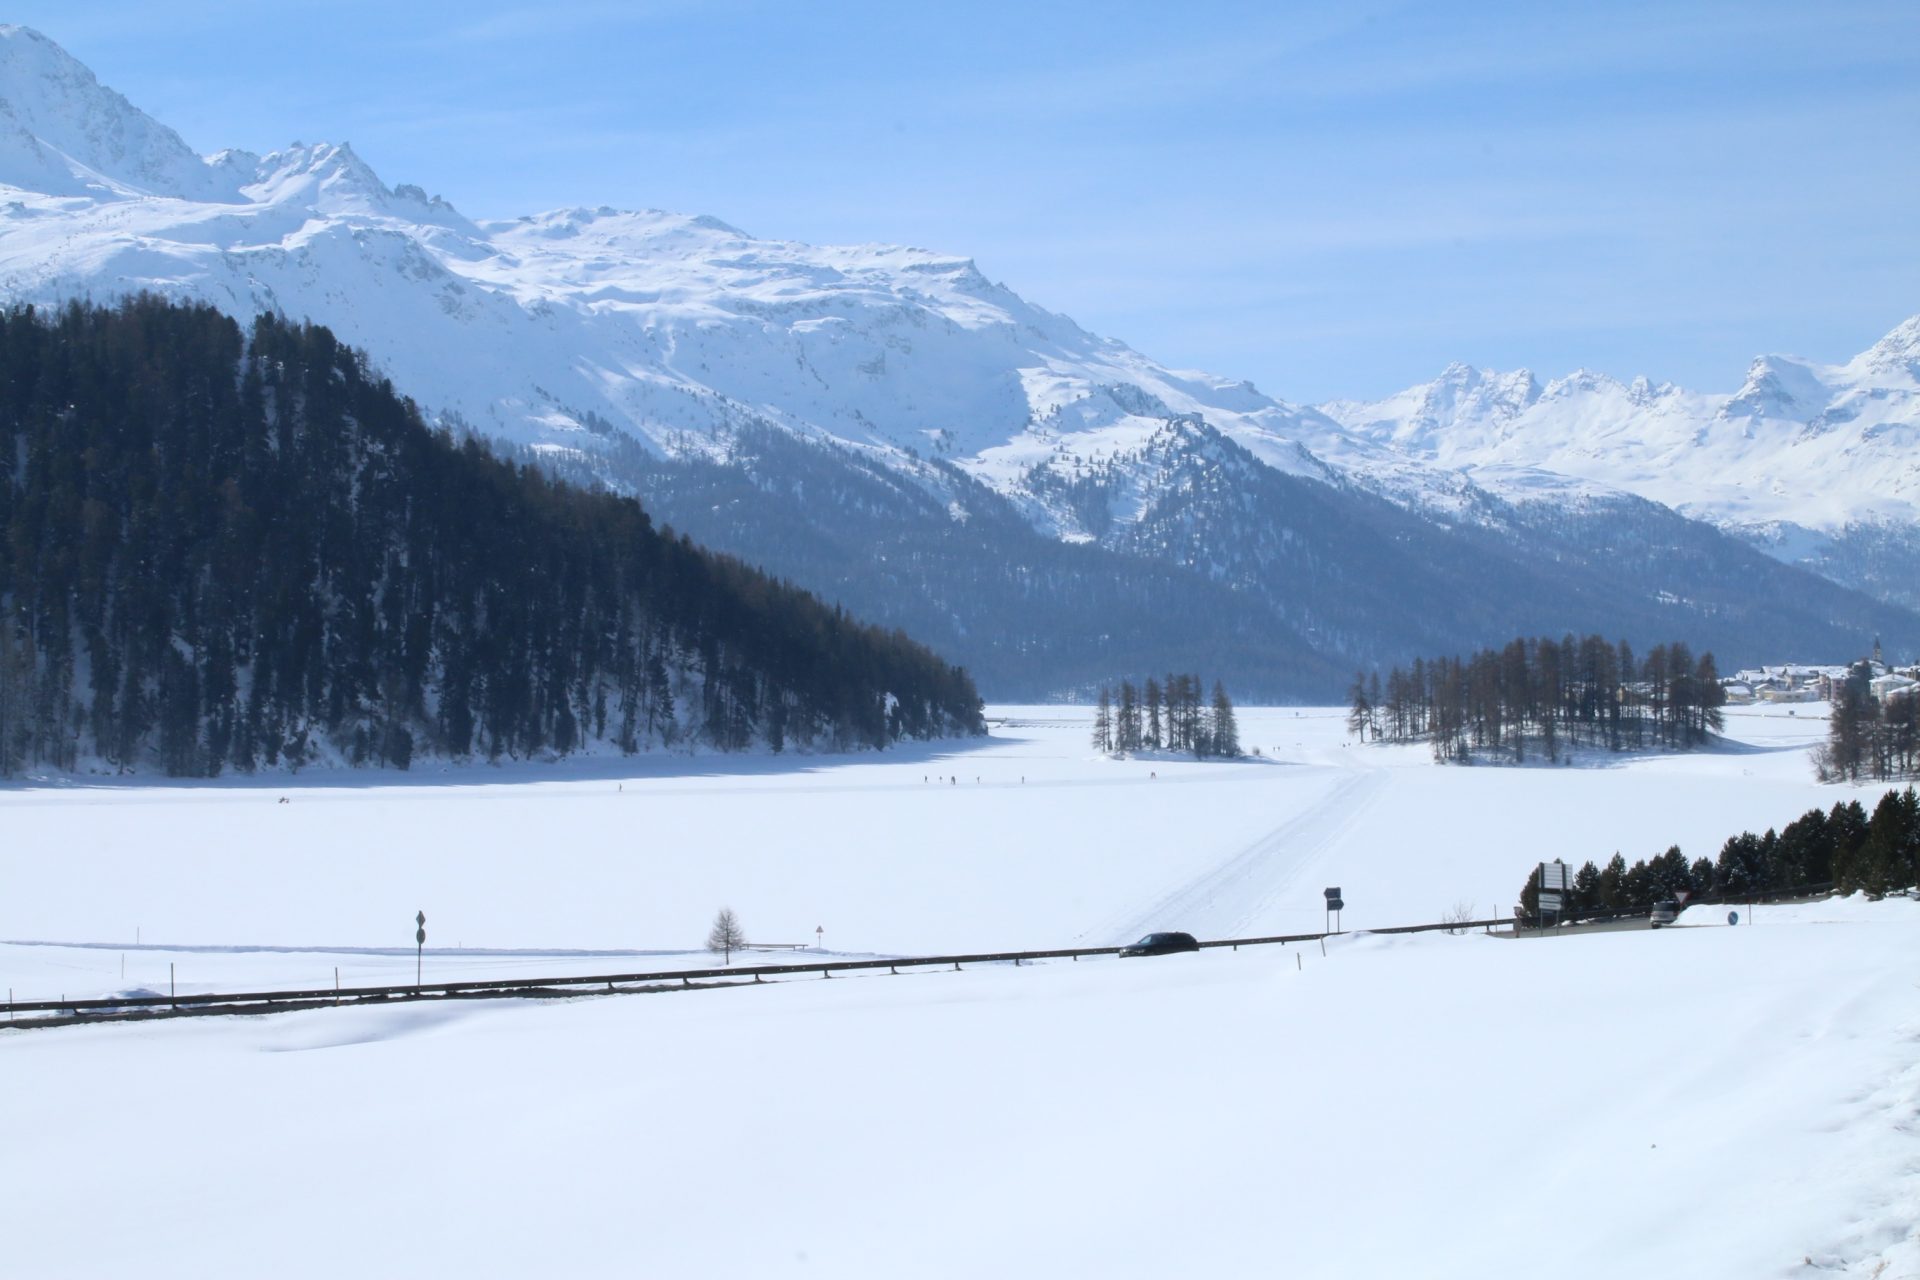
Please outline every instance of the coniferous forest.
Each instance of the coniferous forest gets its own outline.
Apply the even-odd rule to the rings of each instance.
[[[188,777],[328,761],[405,767],[418,756],[499,759],[675,744],[723,749],[882,746],[893,740],[983,732],[979,698],[968,675],[901,634],[864,625],[805,593],[654,526],[636,501],[567,485],[426,428],[415,409],[324,328],[262,316],[248,332],[214,310],[140,298],[111,309],[76,303],[56,312],[15,309],[0,316],[0,775],[28,766],[150,768]]]
[[[1530,748],[1557,763],[1564,746],[1580,744],[1616,751],[1652,747],[1671,749],[1698,746],[1721,728],[1725,696],[1710,652],[1696,659],[1685,642],[1657,645],[1640,661],[1625,640],[1613,645],[1596,634],[1577,640],[1571,634],[1563,638],[1516,639],[1499,650],[1485,649],[1470,656],[1416,660],[1410,670],[1392,669],[1383,686],[1379,676],[1356,676],[1349,693],[1349,731],[1363,740],[1430,741],[1436,761],[1467,762],[1478,752],[1523,763]]]
[[[1882,895],[1920,885],[1920,794],[1913,787],[1884,793],[1870,816],[1857,798],[1834,804],[1829,812],[1813,808],[1780,830],[1757,835],[1750,831],[1728,839],[1715,859],[1701,857],[1689,863],[1678,846],[1629,867],[1617,852],[1604,868],[1587,861],[1575,874],[1560,920],[1571,921],[1594,916],[1648,911],[1658,901],[1680,897],[1738,900],[1801,889]],[[1522,890],[1518,915],[1529,925],[1538,923],[1539,870],[1535,869]]]

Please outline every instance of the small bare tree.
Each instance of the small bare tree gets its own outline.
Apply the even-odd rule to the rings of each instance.
[[[747,938],[737,917],[730,907],[722,907],[716,915],[707,939],[707,947],[711,952],[723,953],[725,963],[731,965],[731,951],[744,948],[747,944]]]
[[[1475,904],[1463,901],[1457,901],[1454,905],[1442,914],[1440,922],[1450,927],[1446,931],[1450,934],[1456,934],[1464,931],[1461,927],[1472,921],[1475,913]]]

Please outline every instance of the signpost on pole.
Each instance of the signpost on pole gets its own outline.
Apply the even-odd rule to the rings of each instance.
[[[417,928],[416,933],[417,952],[416,957],[416,989],[421,985],[421,969],[424,943],[426,935],[424,927],[425,920],[424,911],[420,911],[416,917]]]
[[[1324,893],[1328,926],[1325,931],[1330,933],[1336,931],[1338,923],[1337,918],[1339,912],[1343,910],[1344,904],[1341,887],[1336,886],[1325,888]]]
[[[1542,862],[1539,866],[1539,882],[1537,912],[1544,924],[1546,914],[1550,911],[1554,914],[1556,926],[1564,911],[1566,896],[1571,890],[1571,868],[1563,861],[1556,859],[1551,862]]]

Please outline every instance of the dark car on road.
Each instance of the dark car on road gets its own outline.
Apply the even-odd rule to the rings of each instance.
[[[1120,949],[1118,953],[1120,957],[1161,955],[1181,952],[1197,951],[1201,946],[1192,935],[1184,932],[1155,932],[1147,935],[1138,941]]]

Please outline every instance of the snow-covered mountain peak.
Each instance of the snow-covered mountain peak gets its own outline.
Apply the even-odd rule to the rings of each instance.
[[[1466,404],[1512,407],[1519,401],[1529,402],[1537,392],[1537,385],[1530,370],[1522,369],[1506,372],[1480,368],[1458,360],[1447,365],[1436,379],[1425,386],[1425,393],[1430,403],[1451,408]]]
[[[1677,390],[1671,382],[1663,381],[1655,385],[1646,375],[1636,375],[1627,386],[1627,392],[1632,402],[1643,407],[1652,405],[1661,398],[1675,394]]]
[[[677,238],[689,246],[708,247],[717,243],[754,240],[748,233],[717,218],[704,215],[684,215],[653,209],[625,210],[604,206],[591,207],[579,206],[559,208],[488,225],[495,231],[508,229],[549,240],[568,240],[590,237],[606,242],[642,237],[663,242]]]
[[[1847,373],[1861,379],[1892,380],[1897,383],[1920,388],[1920,316],[1915,314],[1845,366]]]
[[[1551,380],[1542,391],[1539,398],[1548,401],[1561,400],[1590,395],[1625,396],[1629,388],[1611,375],[1582,367],[1563,377]]]
[[[296,207],[316,214],[346,217],[396,219],[407,223],[451,227],[470,234],[478,230],[449,203],[409,183],[390,189],[348,143],[295,144],[261,158],[239,150],[219,153],[208,162],[214,168],[246,174],[238,191],[240,198],[258,204]]]
[[[1754,359],[1739,389],[1731,394],[1697,393],[1640,377],[1629,383],[1586,369],[1554,380],[1519,414],[1467,400],[1461,389],[1475,385],[1451,367],[1440,379],[1374,402],[1333,402],[1322,409],[1348,427],[1414,456],[1465,469],[1484,484],[1501,489],[1495,468],[1537,468],[1608,485],[1722,524],[1761,527],[1787,522],[1831,532],[1861,521],[1911,522],[1920,515],[1920,321],[1916,316],[1846,366],[1827,366],[1785,354]],[[1447,431],[1435,431],[1433,405],[1454,405]]]
[[[1818,415],[1833,398],[1834,390],[1822,377],[1822,372],[1809,362],[1792,356],[1769,355],[1756,358],[1750,364],[1744,384],[1719,411],[1722,418],[1780,419],[1804,423]]]
[[[37,31],[22,26],[0,26],[0,151],[0,183],[48,194],[159,195],[201,199],[231,199],[233,188],[173,131],[140,111],[119,94],[101,84],[87,67]]]
[[[1503,433],[1542,396],[1541,388],[1529,369],[1501,373],[1454,361],[1431,382],[1415,386],[1379,402],[1336,401],[1321,407],[1324,414],[1369,440],[1407,453],[1425,456],[1445,455],[1459,431]]]

